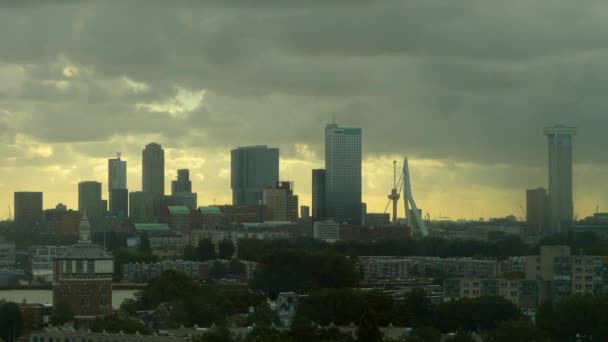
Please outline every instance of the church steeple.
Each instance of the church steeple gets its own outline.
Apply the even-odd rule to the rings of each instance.
[[[85,212],[83,216],[79,226],[79,230],[80,236],[79,243],[91,243],[91,238],[90,240],[91,233],[91,229],[90,224]]]

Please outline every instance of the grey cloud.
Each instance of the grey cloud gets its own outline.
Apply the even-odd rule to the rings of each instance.
[[[161,2],[134,3],[64,2],[54,7],[31,2],[25,7],[8,7],[0,15],[0,37],[6,47],[0,54],[0,61],[30,65],[30,78],[23,87],[19,104],[13,98],[9,109],[33,113],[30,123],[18,126],[45,141],[102,141],[116,135],[160,134],[173,146],[232,146],[260,142],[284,146],[286,152],[296,143],[309,144],[321,155],[323,126],[335,113],[342,125],[364,126],[366,154],[406,153],[422,157],[493,163],[515,162],[538,166],[544,162],[543,125],[561,123],[578,125],[583,133],[577,139],[578,160],[604,162],[601,126],[608,124],[604,94],[608,80],[604,65],[607,38],[601,2],[595,0],[582,7],[569,1],[483,1],[437,2],[415,1],[356,2],[334,1],[299,2],[263,1],[258,8],[242,1],[228,3],[216,1],[169,4]],[[194,91],[209,90],[202,108],[179,118],[135,108],[135,104],[163,101],[175,96],[175,85]],[[63,78],[55,64],[62,59],[93,71],[76,79],[68,90],[59,90],[43,82]],[[150,85],[148,92],[116,94],[99,83],[125,77]],[[64,128],[69,122],[83,127],[67,135]]]

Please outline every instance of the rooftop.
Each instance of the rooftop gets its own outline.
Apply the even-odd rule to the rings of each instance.
[[[222,213],[218,206],[202,206],[197,209],[203,214],[210,215],[221,215]]]
[[[94,244],[78,244],[67,247],[63,250],[59,251],[57,258],[76,259],[113,259],[111,254],[103,250],[98,246]]]
[[[166,223],[134,223],[136,231],[140,232],[149,231],[159,232],[170,231],[170,226]]]
[[[190,214],[188,207],[184,206],[169,206],[168,209],[171,215],[186,215]]]
[[[577,128],[575,127],[570,127],[559,125],[555,125],[557,126],[549,127],[545,127],[544,130],[544,134],[547,135],[576,135],[577,133]]]

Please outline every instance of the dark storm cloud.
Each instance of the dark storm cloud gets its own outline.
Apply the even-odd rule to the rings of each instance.
[[[101,141],[120,134],[162,134],[170,146],[234,146],[259,142],[280,145],[288,152],[295,143],[309,144],[321,155],[323,126],[335,114],[341,124],[364,127],[365,152],[372,154],[408,153],[420,157],[494,163],[526,163],[537,166],[544,162],[543,126],[561,123],[579,126],[581,134],[577,139],[577,161],[606,162],[603,129],[607,124],[605,91],[608,85],[606,11],[601,1],[590,1],[583,6],[570,1],[374,1],[265,1],[243,1],[161,2],[62,2],[52,6],[37,1],[0,7],[0,63],[23,65],[28,78],[17,93],[0,93],[0,97],[11,100],[1,110],[27,114],[29,121],[15,126],[0,125],[0,131],[22,130],[44,141]],[[151,112],[140,104],[168,103],[178,95],[177,86],[192,92],[207,91],[199,107],[188,113]],[[124,78],[143,84],[147,89],[136,91],[125,86]],[[63,68],[71,66],[79,70],[78,75],[66,76]],[[66,135],[66,124],[83,127]]]

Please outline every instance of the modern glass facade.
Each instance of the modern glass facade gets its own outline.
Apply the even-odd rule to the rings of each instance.
[[[362,130],[358,128],[342,128],[335,124],[331,124],[326,126],[325,135],[325,202],[326,217],[333,218],[339,222],[347,222],[355,224],[361,223],[362,171],[361,167],[362,161]]]
[[[265,146],[252,146],[250,147],[240,147],[231,151],[231,186],[233,193],[233,206],[240,206],[257,205],[263,202],[263,189],[274,186],[279,181],[279,149]]]
[[[127,178],[127,162],[118,158],[108,160],[108,181],[109,203],[111,213],[117,215],[123,215],[124,218],[128,213],[128,201]],[[118,194],[119,198],[115,198],[115,194]]]
[[[548,159],[549,163],[549,220],[548,233],[565,233],[571,226],[573,222],[572,170],[572,139],[576,132],[576,128],[559,126],[545,128],[545,134],[548,139],[549,155]]]

